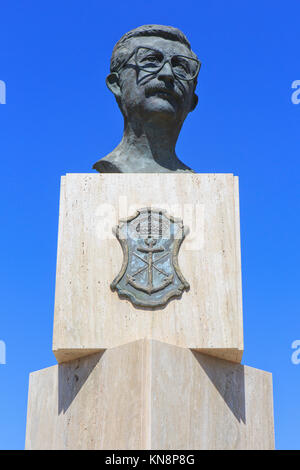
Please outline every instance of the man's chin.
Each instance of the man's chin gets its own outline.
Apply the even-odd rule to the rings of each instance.
[[[153,96],[147,100],[147,104],[144,108],[145,113],[154,117],[160,118],[172,118],[172,119],[176,118],[178,111],[178,104],[174,98],[169,96]]]

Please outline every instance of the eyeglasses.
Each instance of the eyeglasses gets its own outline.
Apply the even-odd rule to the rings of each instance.
[[[167,62],[170,64],[174,76],[181,80],[190,81],[195,79],[198,75],[201,65],[200,61],[191,57],[182,55],[175,55],[168,59],[165,58],[163,52],[151,48],[138,46],[140,47],[135,48],[128,58],[122,63],[118,69],[119,72],[127,63],[134,56],[135,63],[138,68],[147,72],[155,74],[159,73]]]

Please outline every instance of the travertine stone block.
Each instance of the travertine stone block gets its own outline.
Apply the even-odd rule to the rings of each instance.
[[[62,178],[60,210],[53,349],[58,361],[62,362],[143,338],[150,338],[176,345],[197,350],[236,362],[240,362],[243,350],[243,340],[239,218],[238,179],[231,174],[68,174]],[[111,283],[120,270],[123,258],[121,247],[112,232],[120,217],[125,218],[134,214],[136,209],[149,206],[166,210],[171,215],[181,218],[190,231],[179,252],[179,264],[184,277],[190,285],[190,290],[183,293],[181,298],[172,300],[163,308],[150,309],[134,307],[129,300],[121,299],[110,288]]]
[[[219,359],[183,348],[151,340],[140,340],[63,364],[32,373],[30,377],[26,439],[26,449],[176,449],[274,449],[272,388],[272,377],[270,373]]]

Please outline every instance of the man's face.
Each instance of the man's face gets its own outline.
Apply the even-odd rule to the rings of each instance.
[[[154,73],[140,69],[137,65],[133,56],[119,72],[119,82],[121,97],[121,106],[124,114],[129,118],[141,119],[146,121],[169,120],[175,121],[182,124],[188,113],[194,108],[196,97],[194,94],[194,81],[185,81],[175,77],[172,71],[170,63],[166,62],[162,69],[158,73]],[[152,36],[154,37],[138,37],[128,40],[126,45],[129,51],[128,57],[136,47],[151,48],[160,51],[166,60],[170,59],[175,55],[180,55],[192,57],[189,49],[184,45],[179,42]]]

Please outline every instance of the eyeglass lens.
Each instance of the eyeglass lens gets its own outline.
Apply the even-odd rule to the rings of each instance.
[[[145,70],[150,72],[154,72],[159,69],[163,66],[165,62],[165,58],[162,52],[153,49],[147,48],[139,47],[136,52],[135,58],[138,67]],[[174,55],[170,60],[170,61],[174,75],[179,78],[188,79],[193,79],[197,75],[199,64],[197,60],[184,56],[178,55]]]

